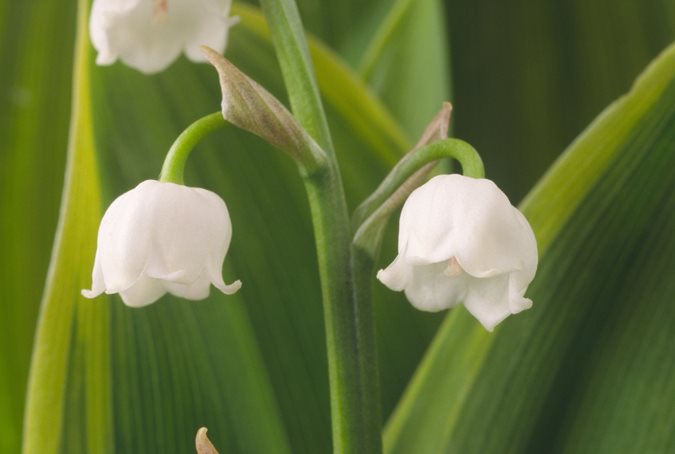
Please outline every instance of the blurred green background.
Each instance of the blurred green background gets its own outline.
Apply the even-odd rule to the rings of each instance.
[[[291,163],[259,140],[234,129],[209,137],[193,156],[187,169],[186,182],[215,190],[227,201],[234,223],[234,238],[224,274],[242,279],[245,289],[231,300],[216,294],[202,303],[187,303],[168,297],[140,312],[123,307],[117,296],[85,303],[74,290],[88,286],[93,253],[96,218],[114,197],[159,172],[163,156],[177,134],[194,119],[219,109],[219,90],[213,69],[180,59],[167,72],[147,77],[121,65],[95,67],[90,49],[88,70],[90,83],[78,101],[90,104],[93,146],[85,151],[92,167],[76,168],[68,195],[83,204],[91,215],[82,220],[74,210],[68,225],[85,224],[85,235],[71,235],[62,245],[69,258],[58,268],[53,286],[71,302],[63,305],[65,374],[50,392],[63,397],[49,423],[57,436],[54,447],[64,452],[97,452],[102,448],[125,452],[187,452],[197,426],[206,425],[221,452],[330,452],[330,421],[321,307],[309,217],[302,188]],[[611,101],[628,91],[635,77],[675,38],[675,2],[664,0],[543,0],[539,1],[397,0],[341,1],[299,0],[302,17],[319,50],[315,62],[352,208],[368,194],[447,99],[453,103],[452,134],[473,144],[483,157],[487,173],[517,204],[566,148]],[[77,3],[52,0],[0,1],[0,252],[0,452],[16,452],[20,447],[27,378],[40,301],[44,291],[64,187],[70,121]],[[391,414],[445,315],[416,313],[400,296],[375,286],[384,416]],[[531,412],[528,433],[505,438],[504,452],[556,452],[552,445],[565,452],[664,452],[675,440],[664,427],[653,451],[640,451],[640,446],[597,444],[595,451],[560,442],[584,405],[570,406],[550,393],[531,397],[560,419]],[[232,29],[226,56],[284,101],[283,81],[269,40],[260,28],[256,9],[238,5],[243,22]],[[644,267],[670,275],[672,240],[654,243],[662,232],[641,227],[623,238],[619,221],[635,217],[631,211],[593,219],[593,204],[580,222],[615,240],[605,250],[655,251]],[[556,367],[580,371],[578,377],[558,373],[550,382],[569,397],[586,390],[582,377],[593,360],[575,355],[593,348],[600,359],[613,330],[623,330],[598,316],[596,327],[548,358]],[[675,175],[672,167],[671,112],[664,110],[655,122],[664,124],[654,135],[666,147],[661,161],[647,167],[661,183],[635,206],[666,203],[660,226],[671,226]],[[630,280],[635,257],[613,274],[613,260],[561,269],[559,286],[585,278],[601,283]],[[600,301],[603,312],[639,303],[632,297],[593,290],[559,303],[571,305]],[[664,338],[652,367],[672,368],[673,309],[665,310],[658,333]],[[564,239],[577,254],[594,241],[580,226],[577,236]],[[629,418],[597,429],[618,434],[634,424]],[[462,452],[500,452],[491,445],[464,444]],[[671,381],[653,384],[666,399],[675,396]],[[672,428],[675,410],[657,410],[659,421]],[[393,228],[381,261],[394,257]],[[509,340],[529,331],[510,321]],[[477,424],[453,429],[472,435],[486,429]],[[536,371],[537,360],[519,356],[513,360]],[[502,423],[499,408],[487,411],[496,427]],[[92,390],[92,377],[102,378],[102,395]],[[673,294],[661,289],[659,309]],[[617,187],[638,169],[619,174]],[[88,314],[85,305],[97,305],[101,313]],[[640,149],[656,144],[641,136]],[[527,394],[526,383],[512,390]],[[640,413],[628,403],[622,411]],[[542,261],[544,271],[556,263]]]

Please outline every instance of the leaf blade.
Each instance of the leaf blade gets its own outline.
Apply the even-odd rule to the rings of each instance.
[[[657,406],[649,416],[650,424],[638,424],[645,411],[640,398],[654,406],[653,388],[634,399],[624,397],[631,384],[603,373],[603,369],[594,366],[590,358],[620,358],[612,366],[625,374],[629,370],[633,381],[653,378],[661,384],[658,392],[673,392],[663,381],[675,365],[654,360],[637,373],[632,369],[630,356],[611,354],[615,347],[602,334],[607,332],[628,342],[624,329],[650,339],[649,325],[666,331],[675,318],[667,303],[673,267],[662,267],[672,256],[675,241],[664,241],[660,230],[672,230],[675,199],[671,196],[675,181],[671,148],[675,138],[671,132],[675,117],[671,101],[675,95],[675,47],[669,49],[638,79],[631,93],[611,107],[578,139],[523,205],[524,213],[531,219],[543,253],[540,270],[529,292],[535,303],[534,309],[505,322],[494,337],[480,331],[464,310],[452,312],[387,428],[385,443],[387,452],[436,452],[451,449],[461,452],[534,451],[562,445],[588,452],[613,452],[621,446],[665,448],[669,432],[658,423],[660,417],[674,417],[666,404]],[[636,295],[657,277],[662,284],[653,288],[642,314],[651,323],[640,327],[627,316],[618,319],[610,314],[613,310],[631,313],[631,295]],[[606,402],[585,391],[584,373],[593,374],[597,390],[610,389],[613,400],[623,396],[623,404],[642,409],[638,414],[614,410],[615,419],[610,418]],[[460,330],[472,325],[478,342],[452,344],[450,330]],[[581,408],[591,407],[614,431],[596,431],[598,420],[577,411]],[[437,391],[442,385],[441,377],[448,380],[464,379],[462,387]],[[468,356],[474,359],[457,370],[448,366],[454,361]],[[660,340],[658,358],[673,347],[672,342]],[[480,436],[489,425],[491,437]],[[437,418],[444,414],[456,415],[448,420]],[[618,243],[623,253],[612,253]],[[573,393],[584,390],[584,400]],[[601,271],[604,279],[593,279]],[[643,258],[636,262],[635,253]]]
[[[85,339],[71,338],[75,312],[95,322],[96,331],[105,327],[107,312],[102,306],[84,306],[71,296],[85,286],[89,276],[85,269],[93,265],[92,259],[87,257],[87,246],[95,245],[95,235],[100,204],[90,111],[88,62],[89,52],[86,28],[88,7],[84,0],[78,3],[78,31],[76,43],[71,125],[64,191],[59,225],[45,293],[41,308],[30,372],[24,431],[24,452],[58,452],[63,440],[62,431],[64,427],[61,415],[66,407],[69,370],[69,356],[73,342],[77,343]],[[98,369],[85,366],[85,375],[97,378],[96,393],[91,394],[85,410],[92,419],[84,425],[92,431],[91,447],[100,450],[108,450],[110,441],[105,435],[99,437],[95,434],[110,434],[107,408],[110,397],[107,392],[105,373],[98,375]],[[96,337],[91,339],[104,362],[107,353],[104,342]],[[70,273],[70,269],[78,269],[80,272]]]

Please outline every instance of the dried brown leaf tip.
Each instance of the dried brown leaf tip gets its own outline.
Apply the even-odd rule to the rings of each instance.
[[[218,454],[218,452],[209,439],[207,435],[207,427],[203,427],[198,430],[196,437],[196,448],[197,454]]]
[[[452,104],[446,101],[447,102],[443,102],[442,107],[426,128],[415,147],[416,148],[420,148],[433,142],[446,139],[448,138],[448,133],[450,117],[452,112]]]

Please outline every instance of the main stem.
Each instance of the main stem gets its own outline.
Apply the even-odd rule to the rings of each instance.
[[[327,123],[316,83],[298,10],[294,0],[260,0],[270,29],[288,92],[293,112],[300,123],[328,154],[329,158],[323,167],[305,177],[305,185],[309,200],[313,222],[322,290],[329,370],[334,453],[347,454],[365,453],[376,454],[382,451],[377,366],[371,305],[369,298],[362,302],[354,289],[354,278],[363,278],[353,274],[352,265],[350,223],[341,179]]]
[[[374,328],[370,300],[361,301],[355,293],[353,278],[362,278],[352,274],[350,245],[351,241],[346,206],[339,177],[333,165],[304,179],[312,214],[322,290],[328,359],[333,433],[334,453],[381,453],[381,432],[377,366],[374,337]]]

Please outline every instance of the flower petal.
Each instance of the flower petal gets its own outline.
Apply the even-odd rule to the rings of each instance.
[[[523,269],[531,264],[533,256],[536,270],[537,246],[532,229],[518,209],[512,206],[504,193],[491,180],[475,180],[476,187],[473,203],[467,203],[465,216],[469,222],[462,223],[457,235],[465,240],[458,243],[457,260],[465,271],[475,277],[488,277],[507,272]]]
[[[91,290],[83,289],[81,290],[81,294],[86,298],[91,299],[96,297],[102,294],[105,290],[105,284],[100,262],[100,255],[97,250],[92,275],[92,286]]]
[[[239,279],[230,284],[225,284],[221,276],[219,279],[214,279],[211,283],[219,290],[223,293],[227,295],[231,295],[236,293],[242,286],[242,283]]]
[[[471,178],[453,174],[437,176],[413,192],[406,202],[401,214],[399,240],[399,253],[403,253],[412,263],[419,264],[437,263],[455,257],[462,268],[473,277],[487,277],[524,268],[523,253],[529,257],[532,250],[536,251],[536,244],[531,229],[518,210],[513,207],[500,189],[491,180]]]
[[[413,191],[404,204],[401,214],[399,225],[399,233],[398,252],[413,263],[421,265],[426,264],[439,263],[455,255],[456,248],[453,242],[452,234],[456,220],[449,208],[452,209],[452,199],[447,195],[448,190],[443,182],[450,182],[454,180],[439,180],[439,177],[434,177],[428,182]]]
[[[409,301],[416,307],[423,310],[439,310],[457,305],[462,299],[468,310],[490,331],[507,316],[531,307],[532,301],[523,296],[535,274],[538,260],[536,240],[529,224],[520,211],[513,207],[506,196],[492,181],[454,174],[436,176],[415,190],[406,201],[402,210],[399,228],[398,257],[388,268],[377,273],[380,280],[394,290],[404,289]]]
[[[509,276],[505,274],[490,278],[471,278],[466,296],[464,300],[464,304],[467,309],[488,331],[492,331],[494,327],[514,312],[511,309],[509,289]]]
[[[525,292],[527,288],[534,278],[538,265],[538,253],[536,239],[528,221],[520,211],[515,210],[515,215],[522,226],[520,232],[522,236],[520,244],[520,257],[522,261],[522,265],[520,269],[512,273],[510,283],[512,293],[522,296]]]
[[[152,278],[163,281],[168,281],[180,284],[188,285],[192,282],[187,278],[187,274],[185,270],[179,270],[169,273],[160,273],[153,271],[148,272],[146,269],[146,275]]]
[[[182,26],[179,20],[184,18],[175,10],[178,5],[182,6],[183,2],[174,2],[170,4],[168,14],[160,20],[154,20],[153,1],[141,1],[123,17],[109,23],[107,34],[111,49],[115,49],[118,56],[125,64],[147,74],[161,71],[177,58],[181,51],[182,45]]]
[[[177,271],[182,270],[180,284],[194,283],[210,266],[221,268],[231,240],[232,229],[228,211],[224,201],[213,192],[198,188],[192,188],[170,183],[154,182],[158,192],[153,202],[153,215],[154,219],[152,245],[152,250],[148,257],[148,274],[155,276],[169,276]]]
[[[219,290],[223,293],[227,295],[231,295],[237,292],[241,288],[242,284],[240,280],[237,280],[230,284],[225,284],[221,273],[222,265],[222,261],[218,262],[219,261],[211,261],[208,265],[208,274],[210,278],[210,282]]]
[[[467,290],[467,285],[470,278],[464,273],[454,276],[448,276],[443,271],[448,267],[446,262],[429,265],[421,265],[412,267],[412,277],[405,289],[406,298],[418,309],[426,311],[438,311],[456,306],[462,301]]]
[[[219,196],[208,190],[152,180],[147,180],[116,199],[104,214],[99,230],[97,250],[93,275],[92,290],[83,290],[82,295],[92,298],[104,291],[109,294],[120,293],[126,304],[137,307],[152,303],[167,291],[175,295],[190,299],[202,299],[208,297],[211,283],[227,294],[235,293],[242,285],[239,281],[226,286],[220,273],[231,240],[232,228],[226,205]]]
[[[97,64],[109,64],[120,58],[124,63],[145,73],[152,73],[164,70],[184,49],[189,57],[196,61],[204,61],[204,57],[198,51],[198,46],[204,44],[223,52],[230,23],[227,16],[231,4],[230,0],[203,0],[199,1],[169,0],[167,12],[160,17],[156,13],[153,1],[127,0],[120,2],[109,0],[95,0],[90,21],[90,32],[94,46],[98,51]]]
[[[166,290],[173,295],[183,298],[193,300],[201,300],[207,298],[210,292],[210,281],[207,275],[205,273],[192,283],[185,284],[169,281],[164,281],[163,284]]]
[[[108,35],[108,30],[113,23],[126,15],[135,8],[141,0],[121,0],[117,1],[101,0],[95,0],[92,6],[89,27],[89,31],[93,46],[97,49],[98,53],[96,61],[97,65],[107,65],[111,64],[118,58],[119,54],[111,45]]]
[[[207,61],[202,49],[204,45],[209,47],[221,54],[223,54],[227,45],[227,40],[229,32],[229,28],[239,22],[239,17],[228,17],[231,5],[231,1],[227,0],[201,0],[204,11],[202,24],[194,33],[187,37],[184,47],[185,53],[188,58],[195,62],[203,62]]]
[[[402,291],[408,284],[412,276],[412,266],[406,262],[406,260],[399,254],[390,265],[384,269],[379,270],[376,278],[393,291]]]
[[[166,291],[161,281],[142,275],[131,287],[119,292],[119,293],[123,301],[127,306],[134,307],[142,307],[153,303],[166,293]],[[106,292],[109,293],[116,293],[114,292]]]
[[[149,255],[152,242],[153,206],[151,201],[155,188],[151,181],[144,181],[135,188],[123,194],[114,201],[104,215],[99,228],[98,238],[97,253],[100,257],[100,264],[105,283],[106,291],[114,293],[128,288],[139,279],[146,267],[146,260]]]

